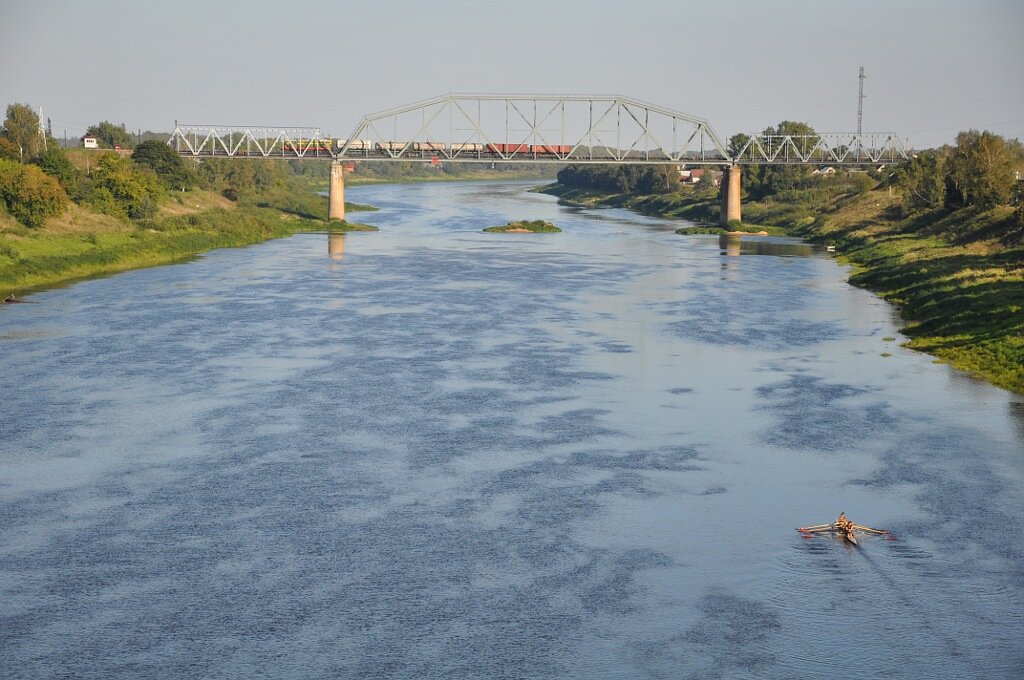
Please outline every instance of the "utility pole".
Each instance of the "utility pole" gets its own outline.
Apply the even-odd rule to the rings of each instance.
[[[47,134],[46,126],[44,123],[43,113],[43,109],[40,105],[39,109],[38,124],[38,134],[42,141],[42,145],[45,152],[46,149],[46,140]]]
[[[860,67],[859,76],[859,93],[858,104],[857,127],[857,134],[858,138],[861,136],[862,132],[863,98],[864,100],[864,79],[865,81],[864,67]]]

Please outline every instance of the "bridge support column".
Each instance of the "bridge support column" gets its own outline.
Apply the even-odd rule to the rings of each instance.
[[[740,176],[740,167],[735,164],[726,169],[723,174],[721,192],[720,226],[725,227],[733,220],[741,221]]]
[[[345,221],[344,182],[344,167],[342,163],[337,161],[332,161],[330,169],[329,201],[328,220]]]

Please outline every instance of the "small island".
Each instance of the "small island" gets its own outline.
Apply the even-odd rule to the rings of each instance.
[[[522,220],[523,221],[510,222],[503,226],[498,226],[486,228],[482,231],[490,233],[560,233],[561,229],[549,222],[541,220],[528,221]]]
[[[330,233],[341,233],[357,231],[379,231],[377,227],[365,224],[348,222],[344,220],[329,220],[327,231]]]

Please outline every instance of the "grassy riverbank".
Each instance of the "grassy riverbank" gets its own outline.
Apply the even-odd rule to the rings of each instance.
[[[852,265],[850,282],[873,291],[899,308],[910,348],[926,352],[958,368],[969,371],[1001,387],[1024,394],[1024,232],[1008,205],[985,211],[974,209],[920,212],[902,219],[898,199],[886,189],[863,192],[829,195],[815,205],[777,198],[765,202],[744,201],[744,230],[793,235],[836,246],[838,259]],[[699,226],[679,232],[717,232],[718,200],[681,193],[648,195],[617,194],[553,185],[541,190],[559,197],[562,203],[592,207],[624,207],[649,215],[684,218]]]
[[[853,265],[850,283],[870,289],[898,306],[906,325],[902,330],[910,339],[907,346],[930,354],[1007,389],[1024,394],[1024,235],[1008,205],[986,210],[969,209],[924,213],[899,220],[896,200],[883,191],[872,191],[864,196],[836,198],[813,222],[792,225],[791,232],[813,241],[834,244],[840,257]]]
[[[693,234],[724,233],[728,230],[718,227],[719,203],[717,197],[700,196],[694,192],[641,195],[626,193],[609,193],[585,188],[567,187],[556,183],[542,187],[537,191],[559,197],[559,204],[580,207],[613,207],[629,209],[648,216],[684,219],[694,223],[693,227],[684,227],[678,231]],[[773,235],[783,235],[788,231],[780,226],[743,223],[729,226],[729,231],[766,232]]]
[[[309,214],[310,210],[301,199],[283,207],[271,207],[267,204],[238,205],[213,192],[192,191],[177,197],[161,208],[156,218],[139,223],[106,215],[72,204],[63,216],[51,219],[41,228],[31,230],[4,214],[0,218],[0,296],[18,295],[79,280],[137,268],[167,264],[185,260],[212,249],[250,245],[266,240],[311,231],[348,231],[374,228],[351,223],[328,223]]]

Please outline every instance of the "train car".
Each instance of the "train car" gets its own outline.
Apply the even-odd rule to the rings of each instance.
[[[306,155],[307,154],[330,153],[331,149],[331,140],[327,139],[313,140],[301,139],[290,141],[286,140],[282,142],[282,150],[287,152]]]
[[[570,153],[572,149],[572,145],[531,145],[531,152],[535,154],[548,155],[555,155],[564,156]]]
[[[485,147],[480,143],[454,143],[450,145],[451,152],[467,153],[465,152],[474,153],[478,153],[483,151]]]
[[[357,139],[352,141],[349,147],[349,151],[369,151],[373,149],[373,142],[370,140],[359,140]],[[347,139],[337,139],[336,148],[339,149],[343,148],[348,141]]]
[[[410,143],[402,141],[385,141],[383,142],[379,142],[375,144],[375,149],[380,152],[400,152]]]
[[[487,144],[486,150],[491,153],[504,155],[515,154],[529,154],[529,145],[525,144]]]
[[[422,152],[429,152],[434,153],[439,152],[443,152],[446,148],[444,143],[432,142],[414,142],[411,147],[413,151]]]

